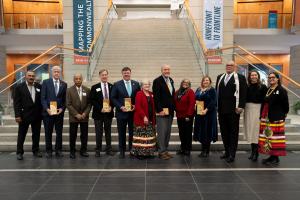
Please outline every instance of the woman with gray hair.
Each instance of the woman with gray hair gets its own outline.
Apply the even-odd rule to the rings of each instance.
[[[194,92],[191,88],[191,84],[190,80],[186,79],[185,79],[181,82],[180,87],[175,93],[175,99],[176,113],[179,132],[180,142],[181,140],[181,146],[179,150],[178,149],[177,154],[182,155],[190,155],[190,152],[192,148],[192,130],[194,114],[195,102],[195,96]]]
[[[141,83],[141,91],[138,91],[136,95],[135,102],[134,122],[133,143],[131,154],[139,159],[143,159],[147,157],[152,157],[156,148],[155,124],[155,116],[154,101],[152,92],[150,92],[150,85],[151,85],[149,80],[143,80]]]

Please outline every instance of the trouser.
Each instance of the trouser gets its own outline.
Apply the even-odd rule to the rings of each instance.
[[[157,121],[157,136],[158,152],[161,153],[167,152],[168,149],[171,132],[171,130],[173,119],[173,115],[168,115],[170,116],[158,116],[156,117]]]
[[[193,117],[189,118],[189,121],[186,121],[185,118],[177,118],[177,122],[179,131],[179,135],[181,143],[181,150],[184,151],[191,151],[192,147],[192,133],[193,121]]]
[[[128,116],[130,117],[124,119],[120,118],[117,118],[118,135],[119,139],[119,151],[121,152],[125,152],[126,150],[126,130],[128,124],[128,131],[129,135],[128,144],[129,150],[130,152],[132,148],[133,134],[133,118],[132,116]]]
[[[62,114],[55,116],[45,116],[43,120],[45,131],[45,138],[46,148],[46,152],[51,153],[52,151],[52,137],[53,129],[55,126],[56,136],[55,151],[62,151],[62,137],[63,123],[64,115]]]
[[[85,152],[87,151],[88,133],[88,122],[71,122],[70,125],[69,133],[70,153],[75,153],[76,151],[76,141],[77,137],[78,125],[80,125],[80,134],[81,146],[80,153]]]
[[[96,151],[101,151],[102,149],[102,145],[103,129],[103,125],[104,127],[105,136],[106,146],[105,151],[108,152],[112,150],[111,141],[111,130],[112,118],[107,116],[104,117],[98,120],[95,119],[94,122],[95,126],[96,138]]]
[[[40,132],[41,126],[41,120],[37,119],[37,120],[30,122],[23,121],[19,123],[18,131],[17,148],[17,154],[24,154],[24,148],[23,148],[25,140],[28,130],[29,126],[31,126],[32,134],[32,152],[34,153],[39,151]]]
[[[232,114],[219,114],[219,121],[221,133],[222,138],[225,150],[225,154],[228,156],[236,157],[235,156],[238,144],[239,132],[239,123],[240,115],[235,113],[230,113]]]

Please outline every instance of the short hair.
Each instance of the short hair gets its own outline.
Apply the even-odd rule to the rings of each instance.
[[[145,84],[147,84],[145,83],[151,84],[151,81],[148,79],[144,79],[140,81],[140,85],[141,87]]]
[[[121,71],[122,72],[126,71],[130,71],[131,73],[131,69],[130,68],[126,66],[127,67],[123,67]]]
[[[202,77],[201,82],[201,87],[203,87],[203,83],[206,78],[208,78],[210,82],[210,86],[212,84],[212,80],[210,76],[206,75]]]
[[[256,73],[258,76],[258,81],[257,82],[260,87],[261,84],[260,75],[258,71],[256,70],[251,70],[248,74],[248,84],[251,84],[251,75],[252,73]]]
[[[103,73],[103,72],[107,72],[108,75],[108,70],[106,69],[102,69],[99,71],[99,75]]]
[[[59,69],[57,70],[61,71],[61,67],[57,65],[56,65],[52,67],[52,71],[56,69]]]
[[[27,70],[26,73],[26,74],[29,73],[34,73],[35,75],[35,71],[31,70]]]
[[[83,77],[81,73],[76,73],[73,75],[73,80],[76,76],[80,76],[83,80]]]

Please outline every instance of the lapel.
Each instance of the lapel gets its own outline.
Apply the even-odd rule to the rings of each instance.
[[[35,95],[35,102],[37,102],[38,101],[39,95],[41,91],[41,89],[37,87],[36,86],[34,83]],[[39,92],[36,91],[39,90]]]
[[[54,82],[52,78],[50,80],[49,78],[50,85],[50,89],[52,92],[54,97],[55,96],[56,98],[55,89]]]
[[[166,82],[164,77],[162,75],[161,77],[162,82],[164,85],[166,90],[170,96],[172,96],[168,86]],[[173,86],[171,80],[172,79],[169,79],[172,87],[172,92],[173,90]]]
[[[25,81],[23,86],[24,88],[25,93],[27,93],[27,96],[30,100],[32,104],[33,102],[33,101],[29,90],[27,86],[26,81]],[[35,88],[36,87],[32,88],[35,89]]]
[[[61,92],[63,88],[62,86],[63,84],[61,80],[59,80],[59,88],[57,96],[59,96],[59,95]]]
[[[75,95],[77,99],[78,102],[80,102],[80,98],[78,93],[76,85],[73,85],[72,88],[73,91],[71,92],[75,93]]]

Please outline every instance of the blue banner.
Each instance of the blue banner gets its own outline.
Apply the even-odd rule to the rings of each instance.
[[[84,50],[88,50],[90,47],[92,43],[94,36],[94,19],[93,0],[73,0],[73,22],[74,44],[74,48]],[[79,54],[74,56],[74,63],[77,64],[87,64],[88,62],[88,56],[86,52],[76,52],[74,53]]]

